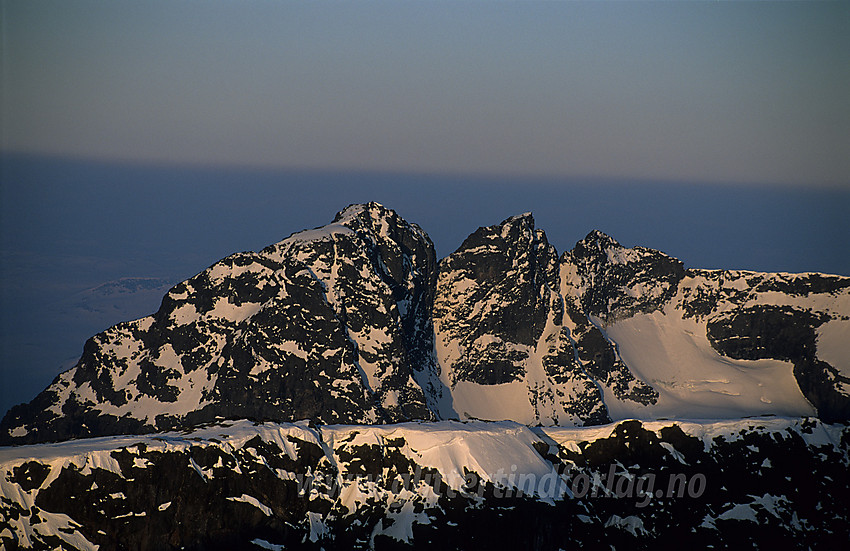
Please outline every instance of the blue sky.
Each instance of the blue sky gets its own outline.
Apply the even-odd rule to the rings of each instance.
[[[850,6],[845,2],[662,2],[390,1],[386,2],[194,1],[3,1],[3,149],[67,156],[146,161],[351,170],[633,178],[654,180],[847,186],[850,161]]]
[[[693,267],[850,273],[850,41],[850,4],[843,2],[452,2],[125,1],[1,1],[3,26],[0,136],[0,410],[31,398],[80,353],[85,338],[119,321],[153,312],[159,297],[147,294],[95,313],[79,310],[79,296],[105,282],[134,276],[184,280],[232,251],[256,250],[301,229],[323,225],[348,203],[378,200],[426,229],[443,257],[476,228],[530,210],[560,252],[568,249],[594,227],[625,243],[662,249]]]

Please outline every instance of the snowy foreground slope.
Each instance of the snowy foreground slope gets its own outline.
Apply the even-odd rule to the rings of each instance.
[[[329,225],[295,234],[259,252],[235,253],[169,290],[156,314],[115,326],[87,340],[77,366],[63,373],[30,403],[14,407],[0,422],[0,444],[34,443],[113,434],[137,434],[185,428],[222,419],[244,418],[282,422],[310,419],[318,423],[394,423],[418,419],[509,420],[529,425],[563,426],[603,424],[617,419],[732,418],[757,415],[816,416],[827,422],[850,420],[850,278],[841,276],[685,269],[680,261],[652,248],[626,248],[597,230],[560,256],[528,213],[473,232],[455,252],[438,262],[426,232],[373,202],[344,208]]]
[[[758,418],[709,422],[627,421],[592,427],[530,427],[512,422],[426,422],[363,426],[228,422],[184,432],[86,439],[54,444],[0,448],[0,545],[5,549],[388,549],[402,545],[422,548],[555,549],[563,548],[646,549],[689,546],[697,548],[836,549],[850,539],[848,491],[850,487],[850,428],[824,424],[817,419]]]

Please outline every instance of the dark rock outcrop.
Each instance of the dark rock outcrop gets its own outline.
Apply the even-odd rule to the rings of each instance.
[[[850,434],[847,427],[825,425],[816,420],[763,418],[717,423],[694,423],[625,421],[604,429],[529,428],[510,423],[474,423],[406,424],[381,427],[316,427],[240,422],[208,427],[198,432],[123,439],[86,448],[77,443],[55,446],[47,459],[15,460],[0,454],[0,545],[7,549],[157,549],[469,549],[561,549],[565,547],[651,549],[662,547],[824,549],[840,548],[850,536],[850,506],[845,497],[850,488]]]
[[[837,390],[838,384],[850,389],[850,378],[843,376],[836,368],[817,358],[816,334],[815,329],[828,320],[827,316],[793,308],[764,305],[759,305],[722,314],[711,319],[707,326],[707,335],[713,347],[722,354],[731,358],[752,360],[768,358],[791,361],[794,365],[794,375],[804,395],[817,410],[824,421],[833,422],[850,419],[850,396]]]
[[[648,313],[658,309],[676,294],[679,281],[684,277],[685,271],[682,262],[659,251],[643,247],[626,248],[604,233],[594,229],[571,250],[563,255],[562,262],[573,265],[580,280],[579,288],[581,304],[585,312],[606,320],[632,316],[637,313]]]

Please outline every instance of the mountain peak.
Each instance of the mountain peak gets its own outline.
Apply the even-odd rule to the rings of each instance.
[[[503,221],[501,225],[508,223],[518,222],[522,221],[523,222],[530,222],[533,226],[534,220],[533,215],[531,211],[526,212],[512,216]]]
[[[528,212],[472,232],[458,249],[438,263],[432,243],[423,230],[377,202],[346,206],[327,226],[297,233],[261,251],[233,254],[167,292],[156,314],[112,327],[88,340],[80,360],[30,403],[14,407],[0,423],[0,444],[176,429],[226,417],[286,421],[309,418],[322,423],[372,423],[439,418],[509,419],[530,424],[601,423],[626,410],[631,415],[668,414],[673,395],[677,404],[698,403],[696,408],[676,410],[677,415],[703,414],[712,397],[733,402],[726,410],[749,413],[812,413],[807,397],[824,418],[846,419],[850,411],[850,377],[843,365],[847,300],[850,278],[806,277],[798,281],[774,274],[686,271],[678,259],[645,247],[628,248],[596,229],[560,258]],[[752,377],[742,379],[730,361],[757,359],[794,360],[794,371],[781,380],[798,397],[781,402],[775,395],[738,392]],[[677,382],[677,373],[719,353],[724,359],[708,363],[719,374],[704,382],[700,370]],[[647,347],[664,339],[678,339],[651,356]],[[695,361],[680,362],[681,350],[695,353]],[[682,322],[678,325],[661,324],[659,316]]]
[[[523,226],[528,226],[534,228],[535,221],[532,212],[525,212],[510,217],[502,221],[498,226],[501,227],[518,225]]]
[[[344,223],[349,220],[363,216],[376,219],[392,217],[398,215],[393,210],[388,208],[381,204],[373,201],[366,203],[354,203],[349,205],[337,213],[332,223]]]
[[[377,202],[372,202],[351,204],[336,214],[331,226],[342,226],[355,231],[363,230],[374,233],[374,235],[400,242],[402,246],[413,245],[413,241],[419,241],[426,243],[428,247],[433,248],[428,234],[416,224],[408,222],[395,211]]]
[[[587,234],[584,239],[583,239],[576,244],[577,249],[580,245],[583,249],[601,251],[607,249],[616,248],[620,249],[625,248],[617,240],[605,233],[597,229],[594,229]]]
[[[675,294],[679,281],[684,277],[685,271],[681,261],[660,251],[644,247],[627,248],[608,235],[598,230],[593,230],[569,252],[564,254],[562,261],[573,266],[582,279],[581,292],[582,306],[586,311],[603,319],[612,319],[631,316],[639,312],[647,312],[657,308]]]

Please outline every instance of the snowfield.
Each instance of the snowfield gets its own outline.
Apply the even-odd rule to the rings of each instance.
[[[613,419],[639,418],[644,419],[675,418],[737,418],[767,414],[786,416],[802,416],[815,415],[816,411],[803,395],[793,375],[791,362],[767,359],[757,360],[735,360],[722,356],[712,348],[706,336],[706,324],[692,319],[682,319],[680,311],[669,306],[665,311],[638,315],[615,323],[605,328],[608,337],[616,343],[619,354],[635,375],[659,391],[660,397],[656,404],[644,406],[617,400],[615,396],[606,394],[606,403]]]

